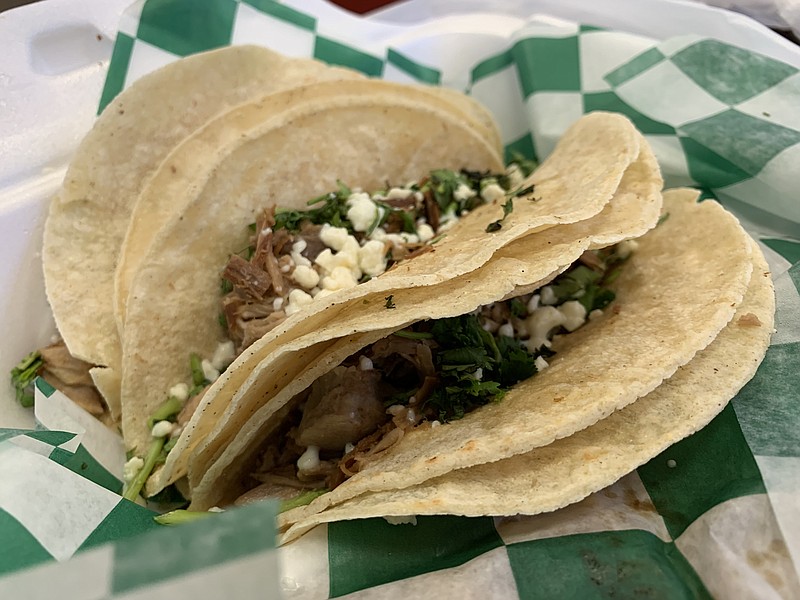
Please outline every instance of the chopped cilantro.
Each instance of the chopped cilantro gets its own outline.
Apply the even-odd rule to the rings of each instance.
[[[171,396],[166,400],[153,412],[147,422],[148,429],[152,429],[156,422],[166,420],[173,420],[183,407],[183,403],[175,397]]]
[[[500,230],[503,222],[507,216],[513,212],[513,197],[508,197],[506,202],[502,205],[503,211],[503,217],[500,219],[489,224],[486,229],[486,233],[491,233]]]
[[[427,332],[418,332],[407,330],[400,330],[393,333],[398,337],[415,340],[426,339],[432,339],[434,334]]]
[[[517,318],[524,318],[528,315],[527,306],[518,298],[513,298],[509,304],[512,315]]]
[[[165,438],[152,438],[147,454],[144,460],[144,464],[132,481],[127,484],[123,492],[123,497],[131,501],[135,501],[150,474],[157,463],[165,443]]]
[[[44,364],[41,354],[36,350],[27,355],[11,371],[11,382],[15,389],[17,401],[24,407],[28,408],[34,406],[34,399],[33,382]]]
[[[538,162],[535,160],[527,158],[524,155],[517,151],[513,151],[511,154],[511,163],[517,165],[524,177],[529,176],[538,166]]]
[[[579,265],[572,268],[555,280],[551,285],[559,304],[571,300],[577,300],[583,305],[587,312],[597,309],[605,308],[615,297],[614,291],[603,287],[603,273],[594,270],[584,265]]]
[[[385,308],[390,309],[394,309],[397,307],[396,306],[393,300],[393,295],[390,294],[389,296],[385,297]]]
[[[195,353],[190,353],[190,366],[193,384],[196,386],[206,384],[206,380],[202,365],[202,361],[199,355]]]
[[[529,186],[515,190],[513,193],[513,197],[519,197],[524,196],[533,192],[535,186],[533,185],[529,185]]]
[[[160,525],[169,526],[175,526],[203,519],[214,515],[216,511],[194,511],[178,509],[153,517],[153,520]]]
[[[347,201],[352,191],[339,180],[337,191],[328,193],[311,200],[306,204],[312,206],[322,203],[321,207],[305,210],[275,209],[275,224],[273,228],[276,230],[284,228],[290,231],[299,231],[302,221],[309,221],[314,224],[323,224],[327,223],[333,226],[347,228],[349,232],[353,232],[352,224],[347,218]]]
[[[313,500],[329,491],[326,489],[320,489],[318,490],[311,490],[303,492],[290,499],[284,500],[280,503],[279,512],[284,512],[294,508],[310,504]]]
[[[482,405],[499,400],[510,386],[535,373],[534,356],[518,340],[501,336],[497,338],[482,328],[476,315],[470,314],[457,317],[433,321],[429,329],[439,349],[435,354],[435,360],[440,377],[440,382],[423,404],[426,409],[435,411],[442,422],[463,417],[466,413]]]

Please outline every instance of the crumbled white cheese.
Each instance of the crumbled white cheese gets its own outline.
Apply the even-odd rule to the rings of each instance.
[[[502,336],[509,337],[514,337],[514,329],[513,325],[509,322],[507,322],[500,326],[498,330],[498,334]]]
[[[483,369],[479,367],[472,373],[472,377],[477,380],[482,380],[483,374]]]
[[[170,388],[168,393],[170,397],[173,397],[182,402],[185,402],[188,398],[189,390],[189,386],[185,383],[181,382],[176,384]]]
[[[415,192],[410,189],[404,188],[400,188],[394,187],[389,190],[386,196],[387,199],[406,199]]]
[[[140,457],[134,456],[124,464],[123,471],[123,478],[126,483],[131,482],[142,468],[145,461]]]
[[[545,305],[552,305],[556,303],[558,299],[554,291],[551,286],[544,286],[540,291],[540,304]]]
[[[294,268],[295,269],[292,275],[294,281],[306,289],[312,289],[319,283],[320,277],[318,272],[310,266],[300,265]]]
[[[529,301],[526,308],[529,314],[539,308],[540,300],[540,294],[533,294]]]
[[[525,343],[529,351],[533,352],[538,349],[547,342],[547,334],[553,329],[563,324],[565,317],[558,309],[552,306],[544,306],[539,308],[535,311],[527,318],[526,323],[530,338]]]
[[[520,168],[518,164],[512,162],[507,168],[505,173],[508,178],[510,190],[518,187],[524,182],[524,177]]]
[[[549,367],[549,364],[543,357],[539,356],[534,360],[534,365],[539,372]]]
[[[415,515],[408,516],[385,516],[383,517],[389,524],[396,525],[408,524],[415,525],[417,524],[417,520]]]
[[[358,279],[353,275],[353,271],[343,266],[337,266],[329,274],[322,278],[321,283],[323,289],[326,290],[335,291],[355,287],[358,283]]]
[[[164,420],[155,423],[151,431],[151,436],[155,438],[161,438],[169,436],[172,432],[174,427],[174,423]]]
[[[427,242],[431,240],[435,236],[435,232],[433,228],[428,224],[423,222],[418,224],[416,230],[418,238],[422,242]]]
[[[213,354],[210,363],[219,372],[223,371],[232,363],[236,356],[235,347],[234,343],[230,340],[219,343]]]
[[[280,267],[281,274],[282,273],[287,273],[291,270],[292,266],[289,264],[285,264]]]
[[[385,240],[387,234],[385,230],[381,227],[376,227],[368,237],[372,240],[376,240],[381,241]]]
[[[285,309],[286,316],[289,316],[301,310],[305,306],[310,305],[313,301],[313,297],[302,290],[298,289],[293,289],[290,293],[288,299],[288,303]]]
[[[454,199],[459,201],[463,201],[467,200],[476,196],[476,192],[469,186],[461,182],[456,189],[453,194]]]
[[[583,325],[586,320],[587,312],[583,304],[576,300],[572,300],[564,303],[558,308],[564,317],[563,327],[570,332],[574,331]]]
[[[210,360],[204,358],[201,363],[202,370],[204,375],[205,379],[212,382],[219,378],[220,374],[219,370],[216,369]]]
[[[292,249],[290,255],[292,262],[297,266],[303,265],[306,266],[311,266],[311,263],[309,259],[302,255],[302,252],[306,249],[307,245],[306,241],[301,239],[297,241],[292,245]]]
[[[222,513],[225,512],[225,509],[223,509],[217,506],[214,506],[210,508],[209,507],[208,512],[218,513]]]
[[[405,243],[415,244],[420,242],[420,237],[416,234],[411,234],[406,232],[402,232],[399,234]]]
[[[430,422],[431,428],[435,428],[440,426],[442,424],[437,420],[435,420]]]
[[[297,466],[300,473],[312,471],[318,467],[320,463],[319,456],[319,448],[316,446],[309,446],[297,461]]]
[[[347,454],[351,452],[355,447],[352,443],[349,442],[345,444],[344,450],[344,454]]]
[[[364,355],[359,357],[359,369],[363,371],[368,371],[373,369],[373,364],[372,360],[368,357]]]
[[[490,319],[486,319],[481,327],[486,331],[492,333],[496,332],[499,327],[498,323]]]
[[[458,217],[455,213],[455,206],[451,205],[444,213],[440,215],[440,221],[438,231],[443,232],[451,228],[458,221]]]
[[[503,198],[506,194],[505,190],[501,186],[496,183],[491,183],[482,188],[481,193],[481,197],[488,202],[492,202],[497,199]]]
[[[276,297],[273,301],[273,310],[275,311],[279,311],[282,307],[284,303],[284,298],[282,297]]]
[[[379,216],[379,208],[367,193],[355,193],[350,195],[346,202],[348,207],[347,216],[348,220],[352,223],[354,231],[365,232],[375,223]]]
[[[405,232],[397,233],[387,233],[382,230],[380,234],[371,236],[371,239],[384,242],[388,241],[395,245],[400,245],[410,243],[417,243],[421,240],[418,235]]]
[[[339,251],[343,248],[350,235],[346,228],[332,226],[326,223],[321,227],[319,234],[320,239],[325,245],[334,250]]]
[[[638,243],[634,240],[628,240],[620,242],[616,245],[615,252],[621,259],[627,259],[631,254],[633,252],[638,249]]]
[[[369,240],[358,250],[358,264],[361,271],[366,274],[371,276],[375,276],[384,272],[388,263],[383,242],[376,240]]]
[[[358,265],[358,260],[360,247],[357,240],[353,236],[348,236],[341,248],[336,254],[333,254],[330,249],[323,250],[315,259],[315,263],[322,267],[324,274],[332,272],[335,268],[340,266],[352,270],[355,278],[359,279],[361,275]]]
[[[603,315],[603,310],[601,309],[594,309],[589,313],[588,318],[589,321],[593,321],[599,318]]]

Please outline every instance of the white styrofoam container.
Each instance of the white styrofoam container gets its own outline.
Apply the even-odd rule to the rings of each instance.
[[[58,188],[72,152],[94,121],[119,19],[131,0],[47,0],[0,14],[0,259],[0,393],[0,427],[32,427],[32,414],[17,404],[6,374],[29,351],[47,343],[55,331],[44,293],[40,251],[46,204]],[[692,33],[716,38],[800,66],[800,49],[750,18],[694,3],[675,0],[497,0],[491,3],[491,12],[507,17],[528,17],[534,14],[582,22],[662,39],[674,35]],[[486,11],[486,3],[480,0],[410,0],[371,15],[369,20],[382,22],[393,35],[423,21],[450,16],[449,24],[462,23],[466,30],[474,30],[476,20],[468,15]],[[324,0],[284,0],[299,10],[307,10],[310,3],[320,6]],[[325,10],[340,11],[331,4]]]

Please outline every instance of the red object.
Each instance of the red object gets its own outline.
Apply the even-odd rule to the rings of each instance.
[[[366,13],[387,5],[393,3],[394,0],[332,0],[332,2],[347,10],[360,14]]]

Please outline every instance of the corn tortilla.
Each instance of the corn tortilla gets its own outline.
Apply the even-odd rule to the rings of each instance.
[[[659,454],[671,445],[701,429],[715,417],[746,382],[753,377],[767,350],[774,323],[775,299],[768,267],[756,243],[751,240],[753,272],[747,291],[733,318],[711,344],[656,389],[634,403],[582,431],[532,451],[495,462],[459,470],[401,490],[368,493],[296,522],[306,509],[298,509],[279,516],[280,524],[294,523],[282,537],[281,543],[289,542],[319,523],[358,518],[436,514],[454,514],[467,516],[533,514],[552,511],[576,502],[612,483]]]
[[[616,308],[553,345],[558,353],[546,370],[512,388],[500,403],[487,405],[443,427],[412,430],[384,454],[341,485],[301,510],[307,516],[365,493],[402,489],[460,469],[525,453],[586,428],[653,391],[698,352],[708,346],[729,321],[742,300],[752,272],[751,248],[749,239],[735,218],[714,202],[695,203],[696,193],[669,194],[665,206],[670,218],[641,239],[638,248],[617,282]],[[193,489],[193,506],[199,508],[227,486],[208,492],[208,485]],[[705,243],[710,231],[718,242],[711,248]]]
[[[552,155],[523,183],[523,187],[534,183],[534,194],[515,200],[513,212],[507,216],[500,232],[486,233],[487,224],[501,217],[503,212],[498,203],[481,207],[457,223],[431,252],[396,266],[392,271],[337,295],[328,297],[311,311],[300,311],[253,345],[212,385],[161,471],[155,475],[148,490],[152,492],[186,473],[190,454],[198,443],[208,441],[210,432],[238,390],[252,387],[246,381],[256,369],[260,373],[252,378],[264,378],[262,365],[270,353],[303,335],[326,335],[331,323],[343,321],[337,314],[348,306],[360,306],[369,295],[382,300],[386,293],[441,284],[481,266],[489,261],[497,250],[516,240],[561,224],[579,222],[598,214],[610,200],[628,171],[631,179],[644,178],[644,194],[657,193],[661,185],[660,174],[646,142],[626,118],[609,113],[593,113],[582,118],[568,131]],[[200,463],[207,463],[228,437],[215,434]],[[275,390],[280,388],[274,374],[270,384]],[[252,411],[235,418],[233,422],[248,418]]]
[[[115,98],[104,110],[75,153],[58,194],[51,202],[45,226],[42,258],[47,295],[59,331],[72,355],[97,366],[92,371],[95,384],[104,396],[113,416],[119,417],[119,386],[121,351],[113,303],[115,267],[136,199],[145,183],[174,145],[215,115],[252,97],[318,80],[361,77],[352,71],[331,68],[319,62],[306,59],[290,59],[261,47],[237,46],[203,53],[173,63],[143,77]]]
[[[189,474],[193,485],[192,500],[196,506],[212,505],[224,500],[250,461],[240,458],[257,452],[257,445],[273,427],[272,414],[322,374],[362,347],[420,319],[450,317],[468,312],[483,304],[502,299],[528,287],[539,287],[573,262],[586,250],[602,247],[643,234],[656,224],[661,206],[661,181],[656,161],[648,146],[643,142],[639,156],[626,172],[610,203],[598,216],[575,224],[556,227],[515,240],[498,251],[489,263],[477,270],[439,285],[393,290],[396,309],[388,313],[383,306],[383,294],[368,299],[370,304],[356,303],[327,321],[328,325],[292,343],[280,347],[278,364],[265,359],[250,377],[250,381],[234,399],[213,431],[206,435],[191,459]],[[275,373],[284,374],[287,353],[312,341],[318,347],[326,340],[353,332],[369,333],[337,348],[335,357],[330,356],[298,375],[291,371],[292,381],[275,395]],[[297,360],[295,370],[307,363]],[[317,316],[324,320],[324,311]]]

